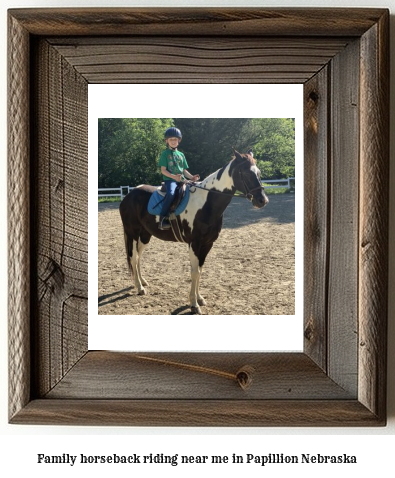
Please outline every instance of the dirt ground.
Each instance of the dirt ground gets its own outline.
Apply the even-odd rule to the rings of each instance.
[[[295,311],[295,196],[291,194],[269,195],[269,204],[261,210],[255,208],[244,198],[234,198],[225,212],[223,228],[205,262],[200,284],[200,291],[208,305],[201,308],[204,315],[293,315]],[[98,299],[98,313],[102,315],[189,315],[190,268],[187,245],[161,241],[153,237],[142,258],[142,274],[148,282],[147,295],[138,297],[127,267],[123,238],[122,224],[118,210],[119,203],[99,203],[98,216],[99,246]],[[166,276],[166,270],[170,264],[175,274],[170,278]]]

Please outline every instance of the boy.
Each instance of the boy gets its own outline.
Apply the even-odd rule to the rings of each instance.
[[[183,138],[180,130],[172,126],[165,131],[164,137],[167,147],[162,153],[159,160],[159,164],[165,185],[166,189],[166,195],[163,203],[161,217],[160,215],[159,230],[166,230],[170,228],[170,224],[167,216],[175,194],[177,183],[184,181],[185,177],[193,181],[197,181],[199,179],[199,175],[192,175],[187,171],[188,165],[183,153],[177,150],[178,146]]]

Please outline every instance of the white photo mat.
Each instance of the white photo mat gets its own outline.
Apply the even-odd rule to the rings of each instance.
[[[185,351],[252,352],[275,351],[303,351],[303,146],[303,85],[219,84],[151,84],[101,85],[89,84],[88,89],[89,121],[89,176],[88,223],[89,231],[88,298],[88,342],[89,350],[181,352]],[[295,210],[295,315],[246,315],[240,321],[240,316],[218,315],[184,316],[126,315],[98,315],[98,118],[187,118],[295,118],[296,187]],[[132,280],[127,269],[125,256],[125,287],[132,285]]]

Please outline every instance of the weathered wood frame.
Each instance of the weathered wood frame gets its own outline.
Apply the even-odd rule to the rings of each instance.
[[[22,9],[9,11],[9,390],[9,418],[11,423],[36,424],[222,426],[377,426],[386,424],[386,337],[387,291],[389,112],[389,13],[382,9]],[[94,82],[174,82],[249,83],[292,82],[305,83],[305,348],[303,353],[240,353],[139,354],[87,351],[87,193],[78,193],[76,186],[87,185],[87,84]],[[171,53],[172,69],[166,68]]]

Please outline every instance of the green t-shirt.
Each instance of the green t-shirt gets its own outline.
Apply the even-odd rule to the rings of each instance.
[[[159,162],[159,167],[165,166],[167,170],[172,174],[176,175],[177,174],[181,174],[184,180],[183,170],[189,168],[185,157],[183,153],[177,150],[174,151],[168,148],[163,151],[160,157]],[[162,175],[164,180],[171,180],[166,176]]]

